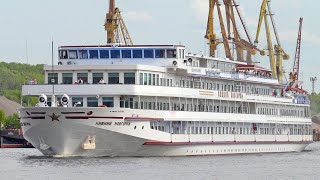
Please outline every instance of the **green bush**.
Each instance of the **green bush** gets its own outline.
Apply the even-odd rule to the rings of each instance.
[[[42,84],[43,82],[44,84],[44,78],[43,65],[33,65],[17,63],[12,63],[0,62],[0,96],[3,96],[9,99],[18,103],[22,102],[21,101],[21,91],[22,85],[32,80],[36,79],[38,83]],[[33,99],[32,97],[30,101],[29,99],[30,105],[34,105],[34,98]],[[23,99],[23,104],[26,105],[27,103],[26,99]]]
[[[4,112],[5,111],[0,110],[0,122],[1,126],[0,127],[1,129],[5,129],[12,128],[17,129],[21,128],[18,114],[16,113],[10,116],[6,116]]]

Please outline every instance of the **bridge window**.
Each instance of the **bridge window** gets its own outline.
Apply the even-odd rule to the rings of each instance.
[[[154,58],[154,50],[152,49],[145,49],[144,52],[144,58]]]
[[[73,74],[71,73],[62,73],[62,80],[63,82],[61,83],[66,84],[73,84]]]
[[[72,97],[72,106],[75,107],[83,107],[83,97]]]
[[[98,59],[98,50],[89,50],[90,59]]]
[[[119,60],[120,56],[120,50],[111,50],[111,58],[115,58],[113,59],[118,58]]]
[[[77,77],[79,81],[81,79],[82,80],[84,84],[88,83],[88,73],[77,73]]]
[[[104,105],[108,107],[114,107],[114,98],[112,97],[104,97],[102,98],[103,104]]]
[[[79,59],[88,59],[88,51],[86,50],[79,50]]]
[[[66,50],[60,50],[59,53],[60,59],[68,59],[68,51]]]
[[[140,73],[139,76],[140,81],[140,85],[143,85],[143,73]]]
[[[102,78],[103,80],[103,73],[93,73],[93,84],[98,84],[99,83]]]
[[[68,51],[69,57],[69,59],[78,59],[78,55],[77,50],[70,50]]]
[[[132,58],[131,51],[132,50],[122,50],[122,58]]]
[[[58,73],[48,73],[48,84],[58,84]]]
[[[109,50],[100,50],[100,59],[109,59]]]
[[[161,49],[156,49],[155,52],[155,58],[165,58],[165,50]]]
[[[124,73],[124,84],[135,84],[135,73]]]
[[[87,107],[98,107],[98,99],[95,97],[88,97],[87,100]]]
[[[119,84],[119,73],[108,73],[108,83],[111,84]]]
[[[167,50],[167,58],[176,58],[177,54],[176,50],[174,49],[170,50]]]
[[[147,85],[148,79],[148,74],[146,73],[144,73],[144,85]]]
[[[133,50],[133,58],[142,58],[142,50]]]

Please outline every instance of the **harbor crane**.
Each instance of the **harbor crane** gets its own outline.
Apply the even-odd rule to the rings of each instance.
[[[115,5],[115,0],[109,0],[109,12],[106,14],[106,18],[104,26],[107,33],[107,43],[112,44],[119,44],[123,45],[132,46],[133,44],[131,37],[128,31],[120,12],[119,8],[116,8]]]
[[[279,82],[283,82],[283,69],[282,65],[283,63],[283,59],[285,60],[289,60],[290,56],[284,51],[281,45],[280,39],[276,27],[274,18],[271,10],[270,1],[272,0],[263,0],[260,11],[259,19],[255,42],[257,44],[259,41],[259,37],[263,19],[265,23],[265,28],[267,40],[269,55],[270,67],[272,71],[272,74],[273,78],[277,78]],[[268,16],[270,17],[273,29],[276,39],[277,44],[274,45],[274,48],[272,42],[270,28],[268,20]]]
[[[238,7],[239,6],[236,2],[236,0],[223,0],[225,8],[226,16],[225,14],[227,27],[225,27],[224,19],[221,12],[221,7],[220,9],[221,3],[217,0],[209,0],[209,12],[208,17],[207,28],[205,37],[210,42],[208,42],[210,50],[210,56],[215,57],[215,52],[219,44],[223,42],[226,57],[233,61],[236,57],[232,56],[229,43],[234,43],[236,51],[238,61],[244,61],[244,51],[247,51],[247,55],[246,59],[248,64],[252,64],[252,55],[254,55],[259,51],[261,55],[265,55],[264,51],[257,48],[252,42],[248,29],[246,25],[243,17]],[[222,41],[217,39],[217,36],[214,30],[214,15],[213,17],[215,6],[218,12],[217,12],[219,20],[222,37]],[[247,40],[243,39],[240,34],[236,22],[236,11],[245,32]],[[230,35],[233,34],[233,37]]]
[[[214,30],[214,17],[213,17],[215,5],[217,8],[221,31],[223,40],[222,41],[225,50],[226,58],[230,58],[228,59],[233,60],[233,56],[232,58],[230,47],[228,43],[228,39],[224,23],[220,6],[222,6],[221,5],[218,0],[209,0],[209,11],[207,24],[207,28],[205,38],[208,39],[209,43],[210,52],[210,56],[215,57],[215,52],[219,43],[220,43]]]
[[[288,89],[297,88],[299,88],[299,79],[300,63],[301,49],[302,33],[302,29],[303,19],[302,16],[299,20],[299,28],[297,41],[295,55],[294,63],[293,68],[289,75],[289,80],[290,80]]]

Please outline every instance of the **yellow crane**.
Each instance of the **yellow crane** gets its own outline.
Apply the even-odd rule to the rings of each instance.
[[[261,55],[265,55],[264,51],[259,49],[253,44],[251,43],[251,39],[249,35],[249,32],[244,22],[244,20],[238,8],[239,5],[236,4],[235,0],[224,0],[225,10],[226,14],[227,30],[225,29],[224,20],[221,11],[220,7],[221,5],[218,0],[209,0],[209,12],[208,17],[207,28],[205,37],[210,42],[208,42],[210,49],[210,56],[215,57],[215,51],[217,48],[218,44],[223,43],[226,55],[226,57],[232,60],[236,59],[232,55],[230,50],[229,43],[234,43],[236,47],[237,61],[244,61],[244,50],[247,51],[247,55],[246,59],[248,64],[252,64],[252,60],[251,56],[256,54],[259,51]],[[217,7],[220,26],[221,31],[222,35],[222,41],[218,41],[216,34],[214,31],[214,17],[213,15],[215,6]],[[247,36],[248,41],[241,38],[238,29],[236,22],[236,16],[235,9],[240,19]],[[232,25],[232,30],[230,29]],[[230,35],[233,34],[233,37]]]
[[[221,11],[220,7],[221,5],[218,0],[209,0],[209,13],[208,17],[207,28],[205,38],[208,39],[209,42],[208,42],[210,50],[210,56],[215,57],[215,51],[219,43],[220,43],[217,39],[216,33],[214,31],[214,20],[213,16],[215,5],[217,8],[219,19],[220,25],[223,41],[226,57],[230,59],[231,60],[233,60],[233,56],[232,58],[230,47],[228,43],[228,39]]]
[[[115,8],[115,0],[109,0],[109,11],[106,15],[105,25],[105,29],[107,33],[107,43],[115,44],[113,43],[119,44],[123,44],[129,46],[133,45],[133,43],[130,35],[127,29],[123,19],[120,12],[119,8]]]
[[[290,59],[290,57],[283,49],[281,45],[278,33],[276,28],[274,19],[272,14],[271,13],[270,0],[263,0],[260,11],[258,26],[256,34],[255,44],[259,42],[259,37],[262,24],[262,22],[264,19],[268,47],[269,53],[269,55],[270,67],[272,71],[272,75],[274,78],[278,78],[279,82],[283,82],[283,69],[282,65],[283,63],[283,59],[286,60]],[[276,39],[277,43],[273,48],[271,34],[268,20],[268,16],[270,16],[274,32]],[[276,59],[275,57],[276,54]]]

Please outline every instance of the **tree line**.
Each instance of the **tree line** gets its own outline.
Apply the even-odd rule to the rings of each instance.
[[[0,110],[0,130],[5,129],[17,129],[21,128],[18,114],[16,113],[12,114],[14,115],[9,115],[7,116],[3,110]]]
[[[35,81],[41,84],[44,82],[44,78],[43,65],[41,64],[37,65],[33,65],[17,63],[12,63],[0,62],[0,96],[3,96],[7,98],[20,104],[21,100],[21,89],[23,84],[27,84],[31,81]],[[36,104],[36,98],[31,98],[30,100],[29,98],[29,103],[33,105],[35,102]],[[28,102],[27,98],[23,98],[23,106],[27,106]]]

